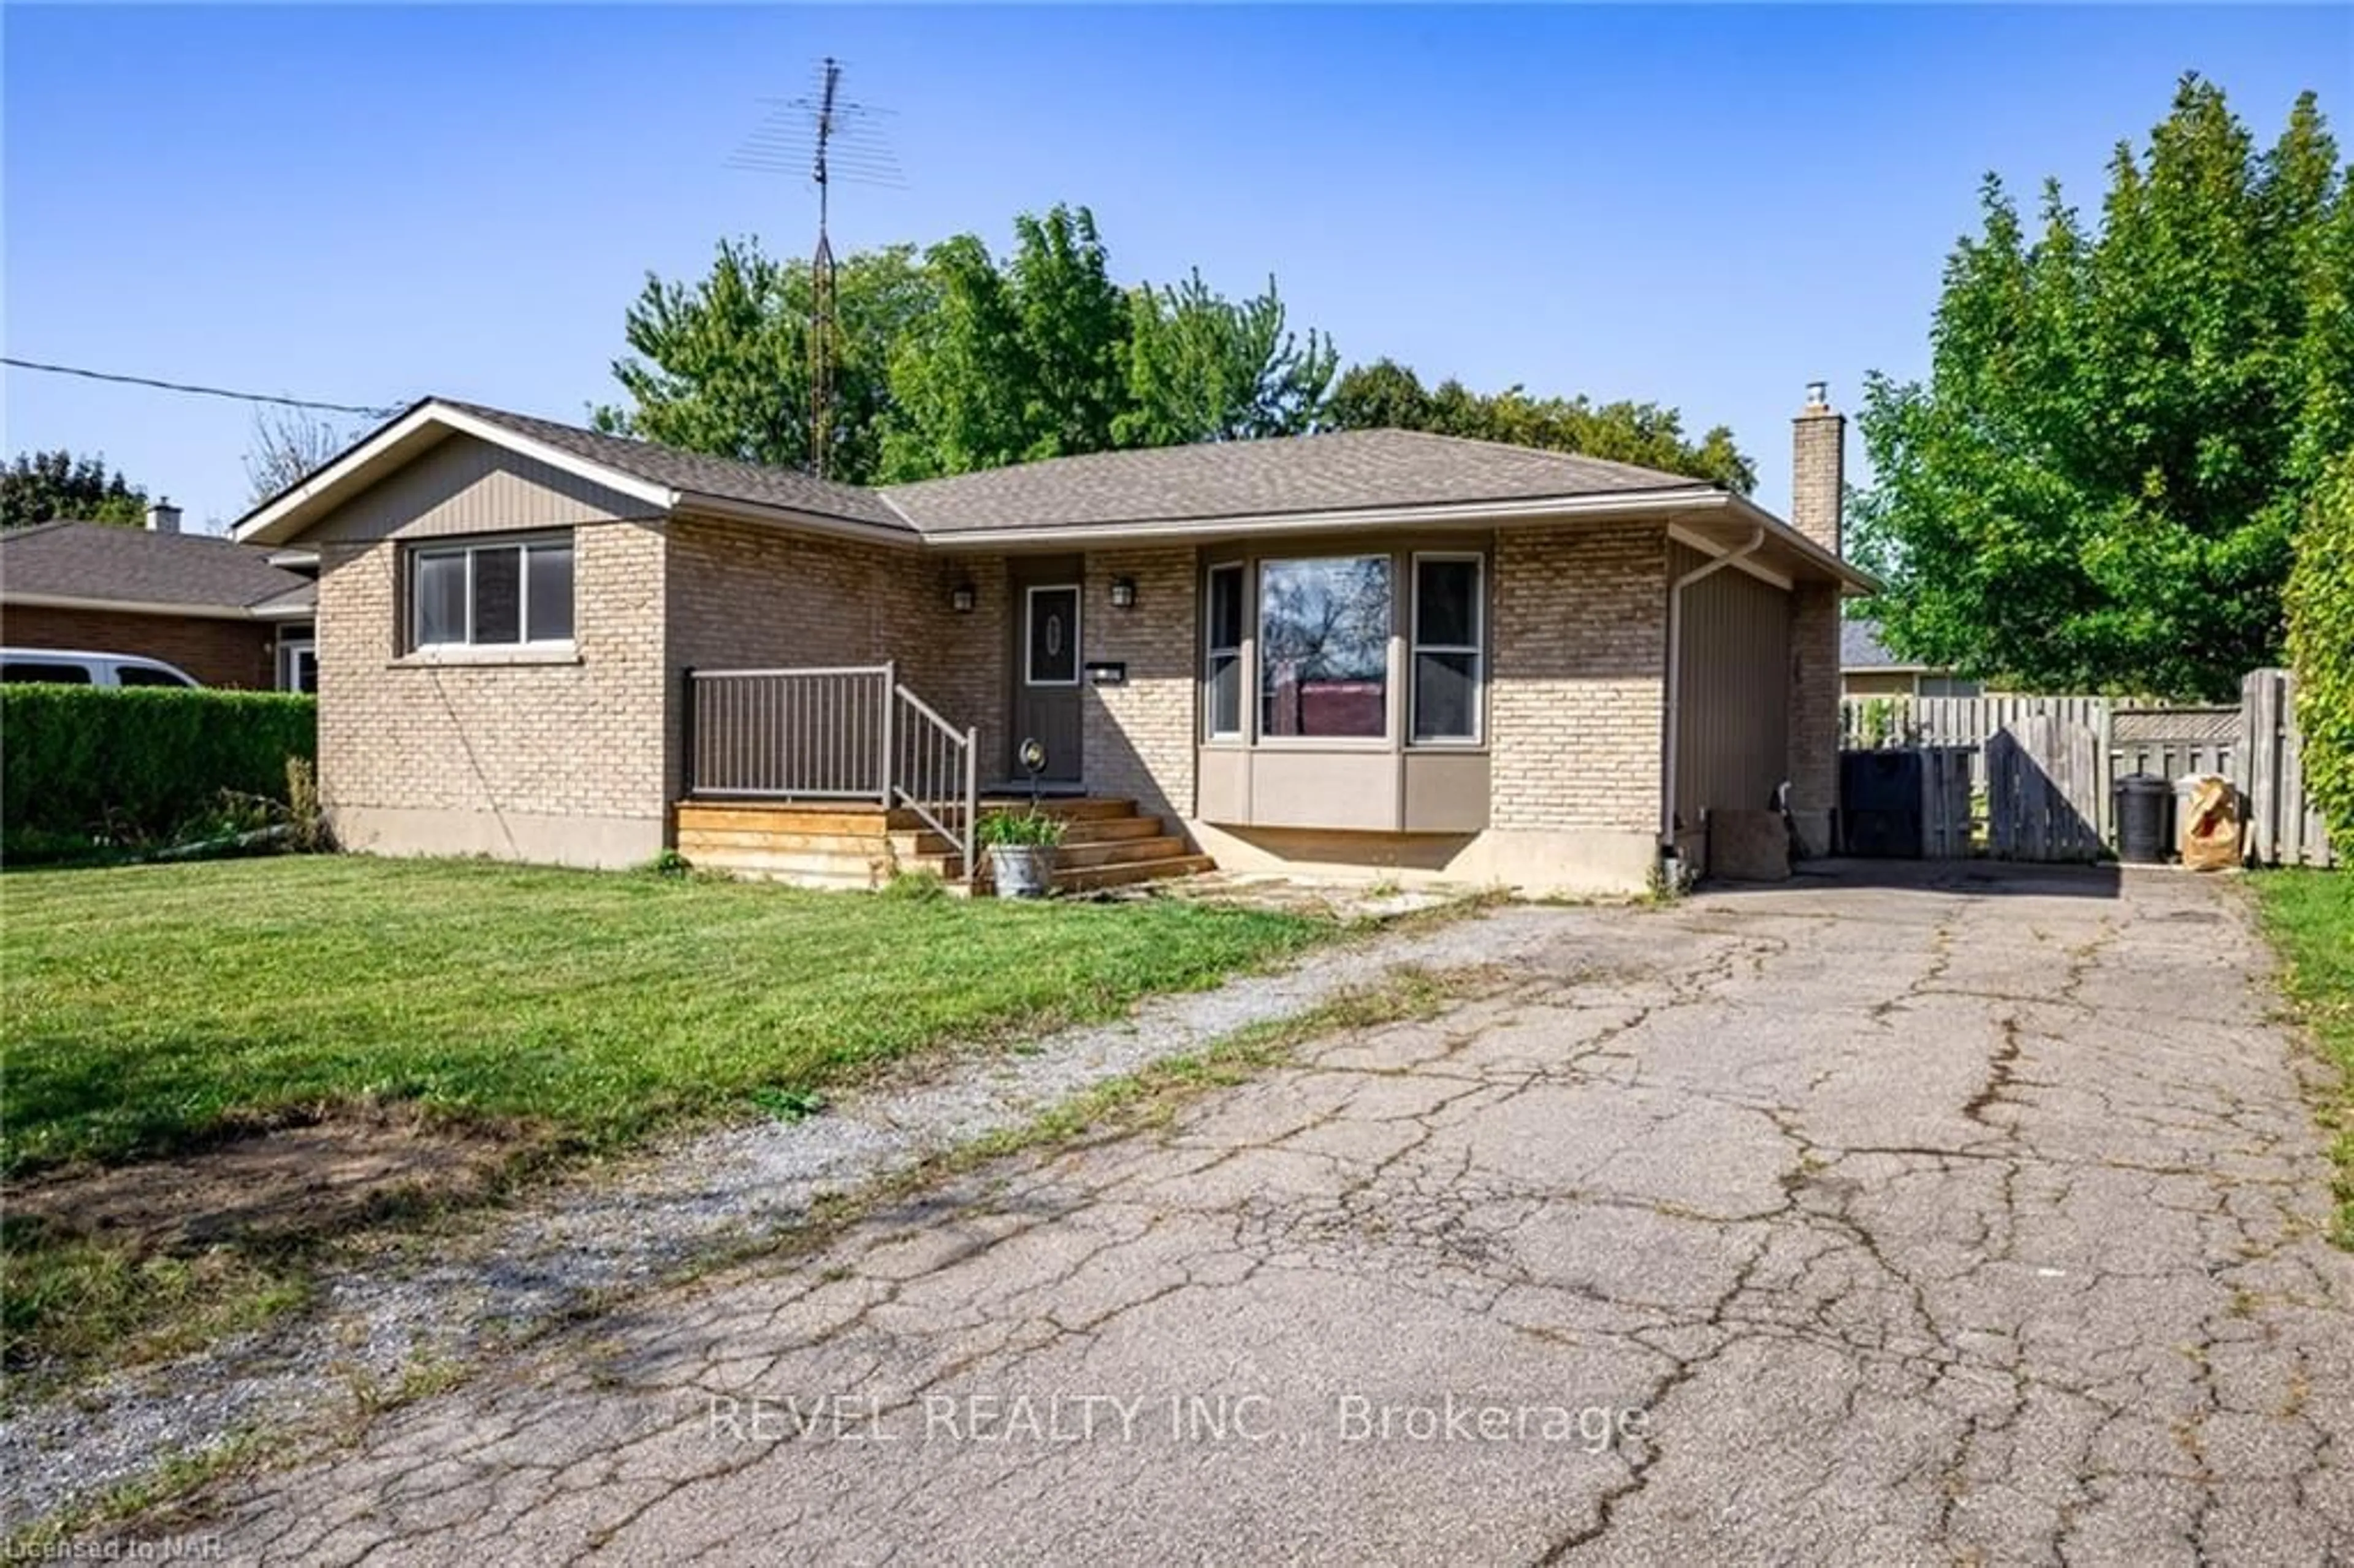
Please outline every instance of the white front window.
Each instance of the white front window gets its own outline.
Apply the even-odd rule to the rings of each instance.
[[[569,535],[414,546],[409,553],[410,646],[416,649],[455,647],[550,647],[569,645],[573,635],[573,543]]]
[[[1417,742],[1477,742],[1480,735],[1483,643],[1482,558],[1475,554],[1433,554],[1414,556],[1411,666],[1412,738]]]

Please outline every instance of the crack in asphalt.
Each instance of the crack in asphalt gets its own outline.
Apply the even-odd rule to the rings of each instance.
[[[772,1547],[856,1562],[1265,1556],[1333,1561],[2324,1562],[2354,1556],[2354,1268],[2321,1239],[2327,1173],[2244,916],[2207,881],[2127,875],[2109,897],[2044,870],[2025,885],[1801,885],[1702,897],[1669,911],[1551,910],[1511,972],[1437,1018],[1365,1027],[1309,1044],[1293,1062],[1192,1101],[1158,1129],[1013,1158],[854,1224],[815,1257],[753,1265],[642,1302],[479,1382],[388,1417],[344,1454],[227,1484],[207,1500],[230,1551],[252,1562],[451,1562],[488,1553],[553,1560],[759,1561]],[[934,1403],[1088,1392],[1260,1395],[1297,1420],[1263,1443],[1150,1431],[1142,1441],[930,1442]],[[1352,1441],[1331,1417],[1341,1398],[1429,1400],[1443,1393],[1642,1413],[1605,1446]],[[817,1422],[750,1441],[716,1426],[716,1402],[849,1396],[910,1440],[864,1446]],[[2220,915],[2183,953],[2181,914]]]

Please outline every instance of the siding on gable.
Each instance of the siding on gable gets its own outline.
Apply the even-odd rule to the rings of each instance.
[[[642,518],[651,512],[644,503],[529,457],[468,436],[453,435],[407,466],[376,484],[304,534],[300,543],[322,546],[530,530]]]

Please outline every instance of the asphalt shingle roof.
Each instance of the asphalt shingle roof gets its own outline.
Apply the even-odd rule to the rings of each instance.
[[[564,451],[649,482],[676,489],[886,527],[907,529],[907,524],[875,491],[828,482],[795,470],[695,453],[649,441],[611,435],[449,398],[436,398],[438,402]]]
[[[73,521],[58,521],[0,533],[0,595],[37,595],[206,609],[244,609],[314,586],[306,577],[270,565],[265,549],[214,536],[152,532],[140,527]]]
[[[926,535],[1024,528],[1188,520],[1706,488],[1705,482],[1609,461],[1418,432],[1379,429],[1090,454],[887,488],[883,493]]]
[[[1840,664],[1843,669],[1914,668],[1918,662],[1899,658],[1881,641],[1875,622],[1847,618],[1841,621]]]

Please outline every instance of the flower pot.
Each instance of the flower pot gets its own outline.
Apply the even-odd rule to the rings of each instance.
[[[1052,845],[994,845],[988,850],[994,889],[999,898],[1037,898],[1046,896],[1051,887],[1055,854]]]

